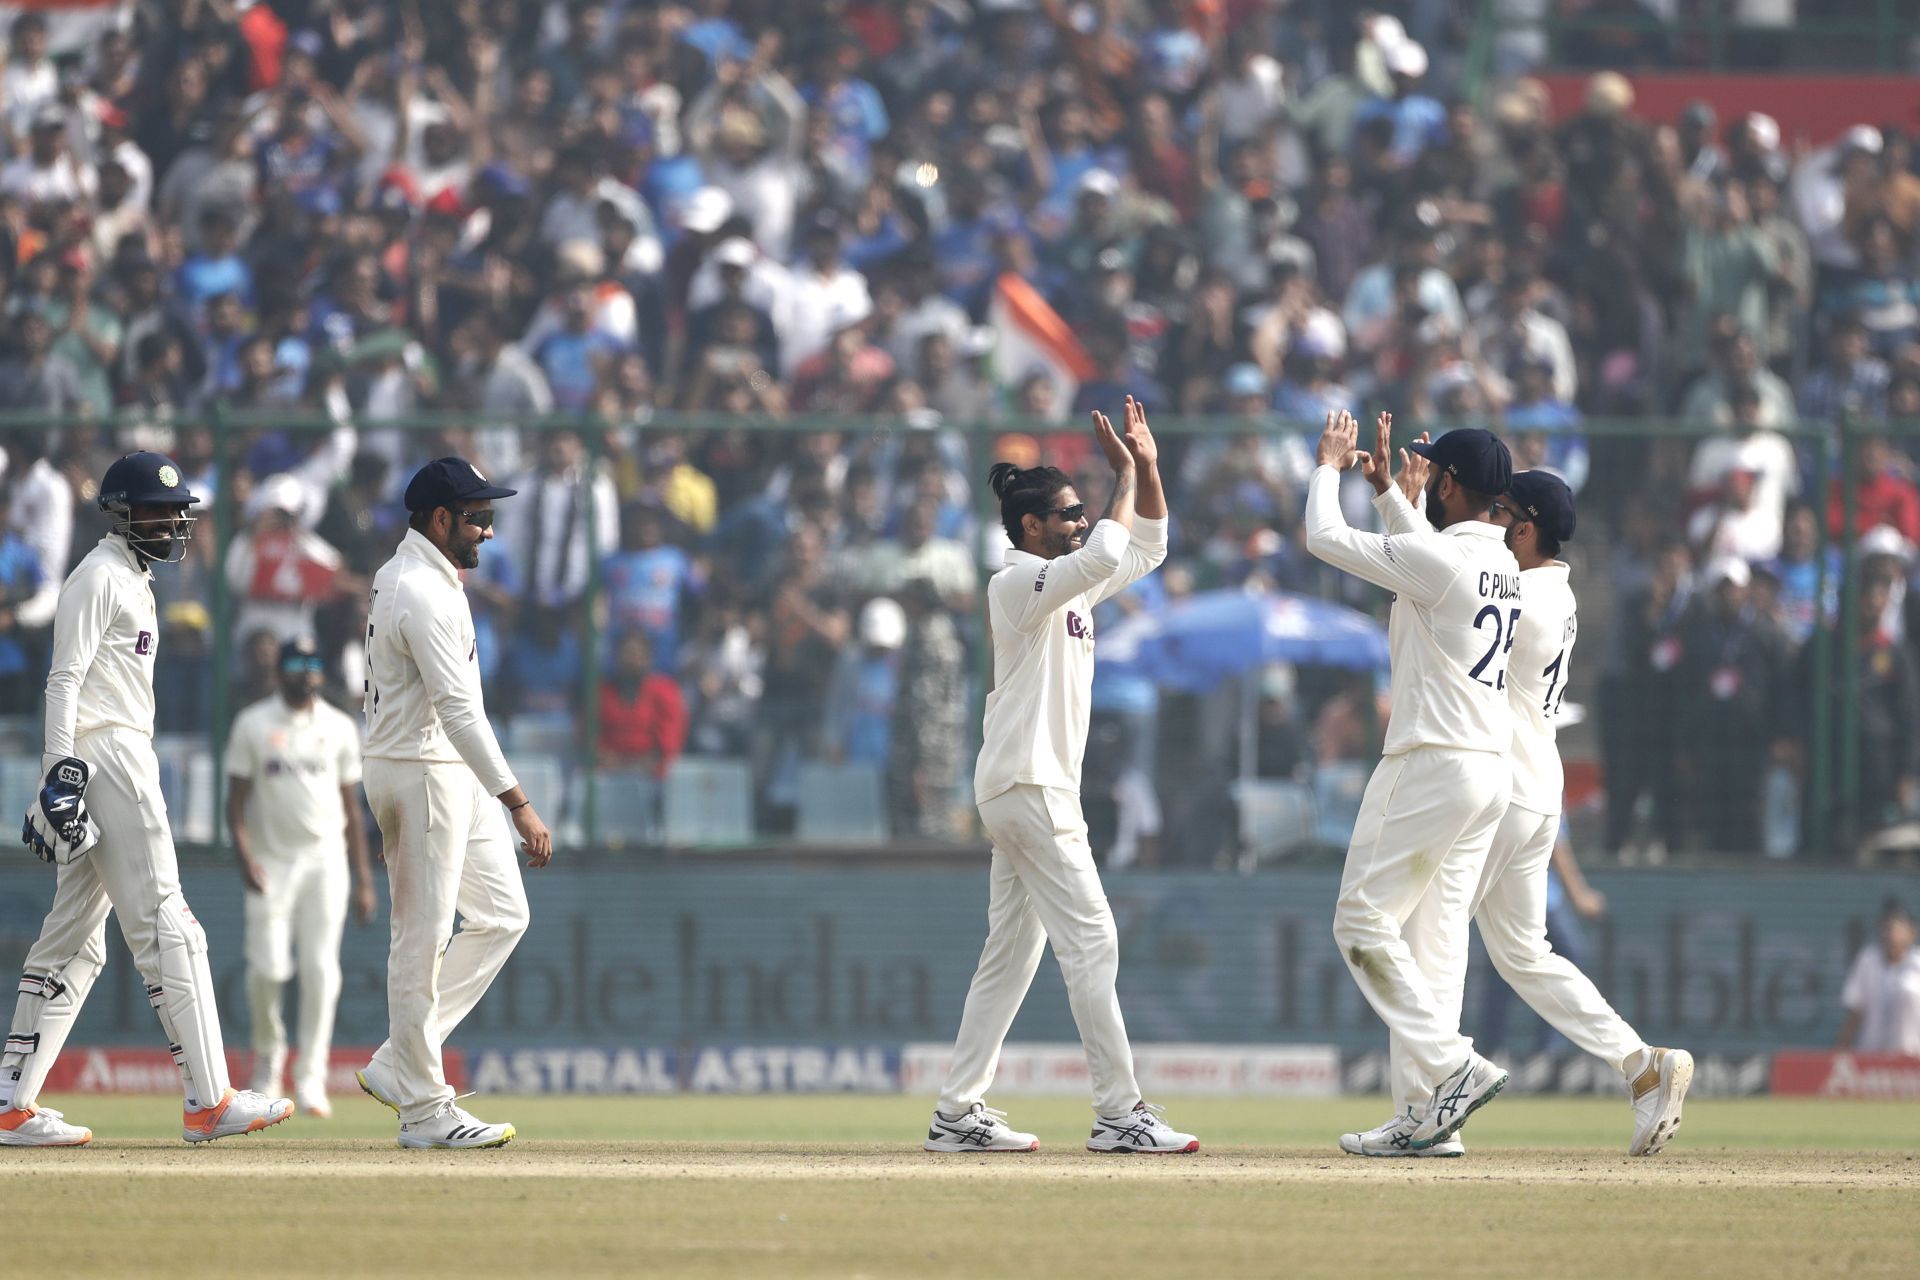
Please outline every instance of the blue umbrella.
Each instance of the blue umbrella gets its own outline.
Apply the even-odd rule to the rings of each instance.
[[[1113,661],[1183,692],[1205,692],[1228,680],[1271,662],[1326,666],[1365,671],[1385,670],[1389,663],[1387,631],[1370,617],[1346,606],[1292,593],[1250,594],[1235,589],[1201,593],[1179,602],[1158,619],[1132,618],[1101,633],[1101,662]]]

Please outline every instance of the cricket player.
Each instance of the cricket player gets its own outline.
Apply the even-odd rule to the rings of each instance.
[[[252,1021],[256,1091],[279,1093],[288,1055],[287,1033],[281,1010],[283,988],[299,966],[299,1053],[294,1098],[300,1111],[322,1119],[331,1115],[326,1076],[341,980],[339,952],[350,900],[360,922],[370,920],[376,904],[359,798],[361,774],[359,725],[318,696],[324,665],[311,640],[297,639],[282,644],[278,658],[279,691],[244,709],[234,721],[227,748],[227,817],[245,887],[247,985]]]
[[[1167,513],[1156,450],[1142,407],[1129,396],[1123,437],[1102,413],[1093,414],[1096,438],[1116,479],[1105,516],[1089,530],[1084,503],[1059,469],[996,464],[989,475],[1012,547],[986,590],[995,682],[986,700],[983,742],[975,773],[976,804],[993,845],[990,879],[989,934],[967,997],[950,1068],[923,1145],[929,1152],[1034,1151],[1035,1135],[1015,1131],[985,1103],[1003,1043],[1049,941],[1061,968],[1089,1066],[1096,1119],[1086,1147],[1095,1152],[1197,1152],[1198,1139],[1173,1129],[1141,1098],[1116,990],[1118,943],[1115,922],[1095,868],[1078,794],[1089,722],[1094,661],[1093,608],[1158,567],[1167,553]]]
[[[1403,1133],[1413,1151],[1448,1144],[1470,1114],[1503,1089],[1508,1074],[1473,1051],[1458,1025],[1472,896],[1510,794],[1512,721],[1505,688],[1507,661],[1521,609],[1518,566],[1491,514],[1494,500],[1507,489],[1512,469],[1507,447],[1485,430],[1463,428],[1411,448],[1431,461],[1434,476],[1426,494],[1427,528],[1391,480],[1389,416],[1381,414],[1373,454],[1356,449],[1358,427],[1350,413],[1329,413],[1308,490],[1305,519],[1307,549],[1326,562],[1395,593],[1388,626],[1394,695],[1382,760],[1366,788],[1346,859],[1333,927],[1336,941],[1365,998],[1388,1026],[1392,1053],[1406,1057],[1412,1108]],[[1386,536],[1348,527],[1337,501],[1341,473],[1357,463],[1374,489]]]
[[[1573,963],[1552,951],[1547,939],[1547,880],[1563,803],[1564,779],[1554,723],[1567,686],[1579,626],[1568,565],[1556,558],[1575,530],[1574,496],[1563,479],[1545,470],[1515,473],[1507,493],[1494,502],[1493,515],[1520,567],[1522,611],[1509,656],[1506,693],[1513,712],[1512,792],[1474,896],[1474,917],[1493,965],[1516,993],[1567,1039],[1623,1073],[1636,1117],[1629,1155],[1656,1155],[1677,1130],[1694,1063],[1687,1051],[1647,1046]],[[1410,1149],[1393,1145],[1404,1126],[1408,1082],[1395,1078],[1396,1117],[1369,1133],[1342,1137],[1343,1149],[1365,1155],[1401,1155]],[[1427,464],[1417,456],[1401,475],[1401,492],[1410,498],[1423,488]]]
[[[516,491],[492,484],[464,459],[449,456],[425,464],[404,491],[410,527],[394,555],[373,578],[367,639],[365,790],[382,837],[390,893],[389,1036],[357,1076],[361,1089],[399,1114],[401,1147],[471,1149],[503,1146],[516,1135],[513,1125],[481,1122],[458,1106],[443,1070],[442,1045],[482,997],[527,928],[529,912],[502,807],[532,868],[547,866],[553,853],[550,833],[508,768],[484,712],[474,627],[459,571],[478,567],[480,544],[493,536],[494,502]]]
[[[230,1087],[204,932],[183,897],[153,743],[157,622],[150,567],[183,559],[194,520],[185,513],[197,501],[168,457],[139,451],[113,462],[101,480],[97,503],[110,519],[110,531],[71,573],[59,593],[45,701],[45,785],[27,815],[22,841],[58,870],[53,904],[26,959],[15,1013],[0,1061],[0,1146],[75,1146],[90,1142],[91,1132],[36,1104],[38,1094],[104,964],[106,918],[114,911],[180,1073],[184,1097],[183,1139],[201,1142],[276,1125],[292,1113],[291,1101]]]

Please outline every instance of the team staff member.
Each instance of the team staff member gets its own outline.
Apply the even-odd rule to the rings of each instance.
[[[1467,1117],[1504,1087],[1508,1074],[1480,1056],[1459,1030],[1458,984],[1465,968],[1471,899],[1510,793],[1511,716],[1505,692],[1506,657],[1521,610],[1518,566],[1491,517],[1492,501],[1507,489],[1512,467],[1506,446],[1485,430],[1463,429],[1411,447],[1433,463],[1425,510],[1433,528],[1420,528],[1405,500],[1392,488],[1389,416],[1380,415],[1374,454],[1356,450],[1358,423],[1341,411],[1329,414],[1309,483],[1305,519],[1307,548],[1315,556],[1395,594],[1388,627],[1394,698],[1381,763],[1368,783],[1347,854],[1332,932],[1362,993],[1389,1028],[1392,1051],[1407,1058],[1415,1100],[1401,1136],[1413,1151],[1448,1144]],[[1339,475],[1357,462],[1378,496],[1374,502],[1390,529],[1385,536],[1350,529],[1338,504]]]
[[[484,711],[473,622],[459,574],[478,565],[480,544],[492,536],[493,502],[515,492],[489,483],[469,462],[450,456],[427,463],[408,484],[409,532],[373,581],[367,640],[365,791],[382,836],[390,892],[389,1037],[357,1077],[363,1090],[400,1114],[402,1147],[493,1148],[512,1141],[514,1126],[481,1122],[458,1106],[443,1071],[442,1044],[482,997],[528,926],[527,904],[502,806],[532,867],[544,867],[552,856],[551,835],[505,763]]]
[[[950,1069],[923,1145],[930,1152],[1035,1151],[1036,1137],[1013,1130],[985,1103],[1003,1043],[1049,940],[1060,965],[1092,1078],[1096,1119],[1087,1147],[1093,1151],[1192,1152],[1199,1140],[1171,1129],[1141,1097],[1116,992],[1118,944],[1112,913],[1095,869],[1078,795],[1089,720],[1094,659],[1093,608],[1159,566],[1166,556],[1167,510],[1157,465],[1157,449],[1141,406],[1128,397],[1124,438],[1096,411],[1095,435],[1117,481],[1106,515],[1089,534],[1084,505],[1061,470],[997,464],[989,475],[1012,547],[986,591],[995,683],[986,700],[983,743],[975,774],[976,803],[993,845],[990,879],[989,934],[966,1001]]]
[[[325,1080],[341,983],[339,953],[350,897],[358,920],[369,921],[376,905],[359,799],[361,773],[359,725],[318,696],[324,667],[312,642],[302,639],[283,644],[278,659],[279,692],[250,705],[234,721],[227,749],[227,816],[246,889],[247,965],[257,1091],[279,1093],[288,1054],[287,1032],[281,1012],[282,992],[298,961],[300,1055],[293,1093],[299,1110],[320,1118],[331,1115]]]
[[[91,1132],[36,1104],[37,1096],[105,962],[105,922],[114,911],[181,1073],[184,1098],[183,1138],[194,1143],[260,1129],[288,1118],[292,1102],[230,1087],[204,932],[183,897],[153,743],[157,623],[150,565],[183,559],[193,522],[185,510],[196,502],[168,457],[140,451],[112,463],[101,481],[97,504],[110,518],[110,531],[70,574],[59,595],[45,698],[45,785],[27,817],[23,839],[42,859],[59,864],[53,904],[26,959],[15,1014],[0,1060],[0,1146],[69,1146],[87,1143]]]

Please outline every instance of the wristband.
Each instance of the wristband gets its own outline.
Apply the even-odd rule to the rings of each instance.
[[[531,806],[531,799],[525,799],[519,804],[508,806],[509,812],[515,812],[521,808]]]

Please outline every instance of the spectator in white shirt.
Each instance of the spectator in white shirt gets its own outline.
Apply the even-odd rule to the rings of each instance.
[[[869,313],[871,302],[865,277],[840,261],[841,227],[837,217],[826,215],[815,219],[805,235],[806,261],[794,267],[771,311],[780,344],[783,376],[790,377],[801,363],[825,350],[834,332],[833,318],[837,315]]]
[[[34,115],[28,152],[0,167],[0,194],[16,195],[30,206],[91,200],[98,184],[93,167],[76,161],[68,150],[65,113],[58,107],[50,104]]]
[[[1851,969],[1841,995],[1846,1013],[1836,1041],[1836,1049],[1920,1057],[1920,951],[1915,951],[1915,920],[1897,900],[1889,899],[1882,911],[1877,942],[1862,948]]]
[[[14,20],[10,35],[11,58],[5,67],[4,84],[5,126],[9,135],[10,150],[18,151],[37,113],[56,98],[58,90],[58,74],[48,55],[49,40],[46,20],[41,14],[28,12]]]
[[[619,546],[619,514],[616,487],[603,467],[588,482],[586,448],[579,432],[567,429],[548,432],[541,440],[541,464],[536,471],[517,477],[511,485],[524,499],[512,520],[502,520],[495,533],[510,553],[531,604],[547,607],[565,606],[579,600],[586,593],[591,561],[611,555]],[[592,551],[588,542],[588,500],[592,502]]]

